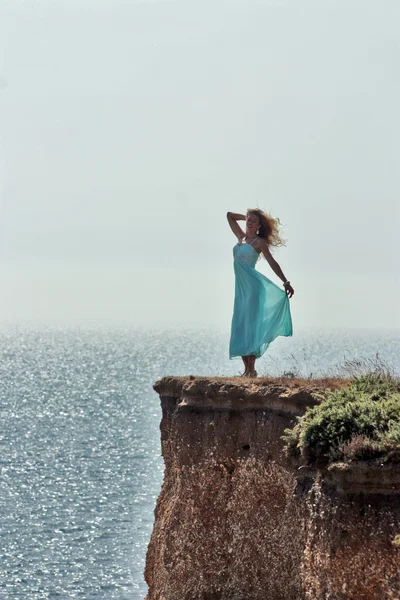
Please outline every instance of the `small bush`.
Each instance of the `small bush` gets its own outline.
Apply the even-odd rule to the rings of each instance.
[[[392,545],[396,547],[400,548],[400,534],[396,534],[396,535],[392,541]]]
[[[282,438],[285,442],[287,454],[293,457],[300,457],[300,451],[298,443],[299,439],[300,429],[300,422],[293,428],[288,428],[284,430],[284,434]]]
[[[283,438],[286,443],[287,453],[293,456],[300,455],[309,463],[319,460],[330,462],[337,460],[364,460],[391,453],[391,457],[400,453],[400,381],[387,374],[371,373],[353,379],[348,387],[338,390],[325,392],[321,404],[307,410],[304,416],[299,418],[294,428],[285,430]]]
[[[379,442],[362,435],[354,435],[349,442],[340,444],[336,458],[337,460],[341,460],[349,462],[363,460],[369,460],[383,456],[385,453],[385,449],[383,444]]]
[[[283,378],[294,379],[298,377],[299,375],[299,373],[294,371],[284,371],[281,376]]]

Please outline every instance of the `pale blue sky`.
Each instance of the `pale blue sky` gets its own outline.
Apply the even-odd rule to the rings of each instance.
[[[112,319],[137,321],[217,323],[229,327],[233,306],[232,247],[236,241],[226,222],[226,211],[242,212],[256,205],[281,218],[289,245],[274,254],[296,291],[291,301],[294,326],[400,328],[399,290],[400,90],[400,5],[397,0],[261,2],[257,0],[213,1],[53,1],[20,2],[4,0],[0,6],[1,297],[0,321],[39,319]],[[265,262],[257,266],[276,283],[281,283]]]

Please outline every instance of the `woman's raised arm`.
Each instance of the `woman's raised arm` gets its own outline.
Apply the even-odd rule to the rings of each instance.
[[[242,214],[230,212],[228,210],[227,215],[228,222],[233,232],[237,238],[242,238],[245,236],[245,232],[243,230],[237,222],[238,220],[242,220],[246,221],[246,216]]]

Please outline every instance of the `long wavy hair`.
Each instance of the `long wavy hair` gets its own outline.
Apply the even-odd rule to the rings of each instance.
[[[282,226],[279,218],[275,218],[258,208],[248,208],[246,214],[246,219],[249,214],[253,214],[259,217],[260,222],[258,235],[266,240],[269,247],[277,247],[286,245],[287,240],[283,238],[280,231]]]

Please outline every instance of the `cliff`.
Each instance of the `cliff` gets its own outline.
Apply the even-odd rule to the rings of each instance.
[[[295,417],[319,402],[318,393],[327,388],[347,386],[346,380],[293,380],[222,378],[166,377],[155,383],[154,388],[160,395],[162,409],[161,434],[162,452],[165,464],[164,480],[155,511],[155,522],[146,558],[145,579],[149,586],[148,600],[351,600],[400,599],[400,546],[393,542],[400,531],[400,469],[398,465],[338,465],[322,470],[300,467],[285,455],[281,437],[285,429],[294,425]]]

